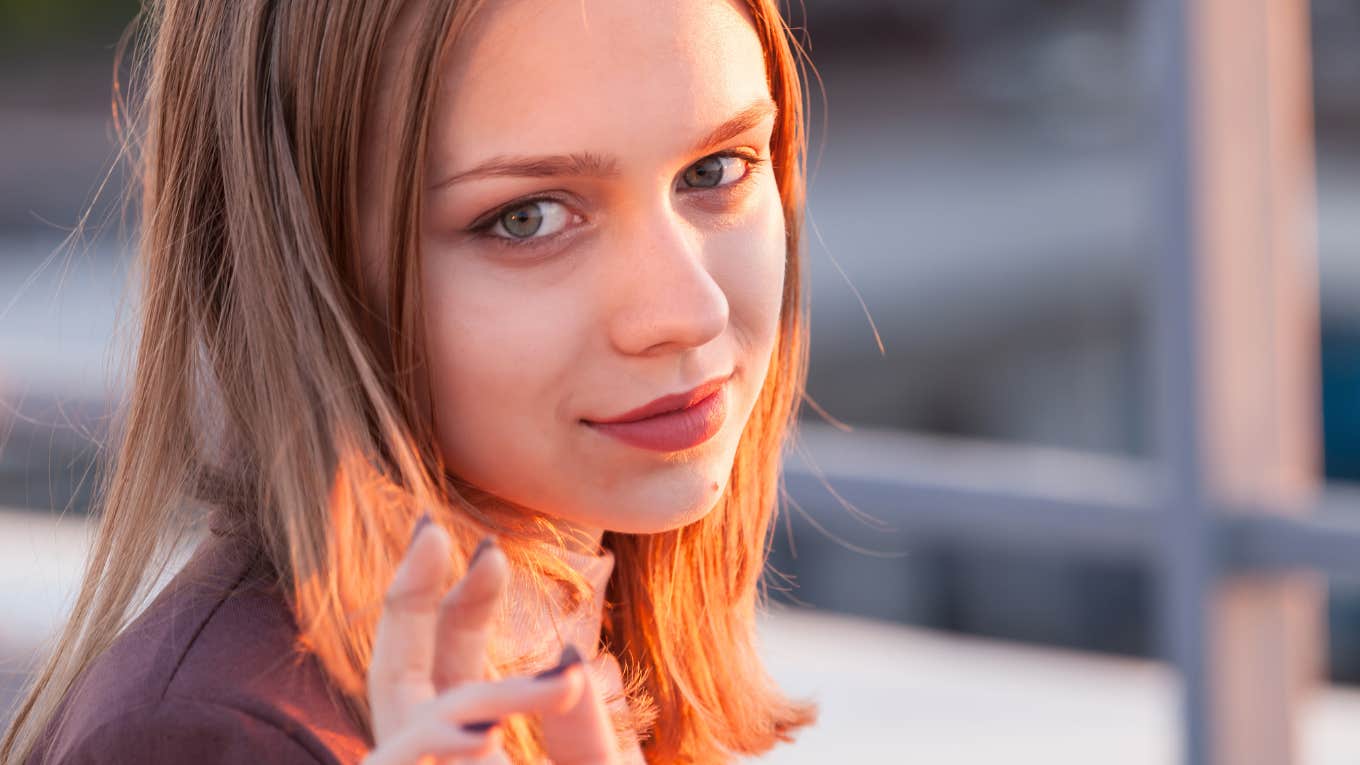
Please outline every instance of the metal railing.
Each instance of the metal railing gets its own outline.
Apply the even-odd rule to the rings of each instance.
[[[1157,452],[1152,462],[1103,460],[1108,469],[1094,477],[1084,460],[1004,485],[989,475],[956,470],[935,474],[910,464],[910,450],[894,450],[890,436],[821,468],[840,499],[892,525],[900,538],[945,537],[961,541],[1041,546],[1139,562],[1155,573],[1162,653],[1182,677],[1183,761],[1189,765],[1287,765],[1299,762],[1298,713],[1300,698],[1320,679],[1323,656],[1323,575],[1360,576],[1360,523],[1336,510],[1353,498],[1320,486],[1317,291],[1309,10],[1306,0],[1146,0],[1145,44],[1160,67],[1157,104],[1162,176],[1157,204],[1164,243],[1154,268]],[[795,502],[826,505],[823,477],[789,462],[785,485]]]

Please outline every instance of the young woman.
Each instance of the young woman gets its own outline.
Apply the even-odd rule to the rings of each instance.
[[[0,761],[17,762],[369,763],[464,762],[723,762],[767,750],[813,720],[812,706],[784,698],[763,670],[753,633],[765,547],[776,504],[780,453],[802,386],[805,350],[799,259],[804,133],[798,64],[774,0],[246,0],[162,0],[150,8],[141,147],[140,340],[121,439],[102,493],[98,534],[72,615],[0,746]],[[190,561],[143,611],[154,582],[198,522],[208,530]]]

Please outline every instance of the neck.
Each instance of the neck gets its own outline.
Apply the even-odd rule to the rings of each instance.
[[[529,535],[545,543],[578,553],[593,556],[600,555],[604,529],[580,524],[543,512],[516,504],[466,484],[460,484],[459,489],[465,498],[484,512],[503,514],[508,517],[523,518],[530,517],[538,519],[538,528],[529,530]]]
[[[512,572],[510,585],[502,604],[509,627],[507,637],[516,647],[514,654],[524,656],[547,652],[530,661],[552,663],[565,643],[572,642],[589,659],[598,653],[605,605],[605,594],[614,565],[614,555],[607,550],[568,547],[549,539],[543,543],[547,551],[561,560],[585,579],[592,591],[589,597],[578,603],[569,603],[538,587],[527,571],[517,569]]]
[[[564,548],[569,551],[597,557],[601,552],[601,544],[603,536],[603,529],[583,526],[552,517],[550,520],[561,540]]]

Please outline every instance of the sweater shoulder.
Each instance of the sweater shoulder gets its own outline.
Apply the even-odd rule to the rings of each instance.
[[[279,722],[226,703],[196,699],[167,699],[121,711],[97,727],[83,732],[68,753],[57,762],[63,765],[78,765],[113,762],[137,762],[152,765],[193,762],[197,765],[268,765],[290,763],[328,765],[336,762],[298,730],[290,730]]]
[[[296,757],[284,761],[358,763],[370,746],[362,729],[351,720],[318,660],[299,646],[296,623],[275,580],[255,550],[231,539],[209,539],[147,608],[84,673],[67,696],[55,724],[50,725],[39,746],[39,762],[85,762],[76,753],[96,754],[109,746],[158,746],[174,751],[199,752],[189,739],[213,742],[234,729],[245,736],[242,744],[222,749],[222,756],[236,757],[243,747],[282,736],[312,754],[313,760]],[[247,760],[206,758],[195,765]],[[190,762],[190,754],[178,754],[169,761]]]

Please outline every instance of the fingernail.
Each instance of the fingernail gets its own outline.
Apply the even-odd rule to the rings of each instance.
[[[488,732],[500,724],[501,720],[485,720],[461,724],[461,730],[472,733],[483,733]]]
[[[413,529],[408,546],[408,551],[415,541],[424,527],[430,523],[432,519],[428,511],[425,511],[417,521]]]
[[[565,646],[558,663],[554,666],[535,675],[535,679],[546,679],[560,675],[573,665],[581,663],[582,658],[578,650],[574,645],[569,643]]]
[[[496,541],[494,535],[488,535],[480,540],[469,559],[468,566],[469,570],[483,553],[495,546]]]

